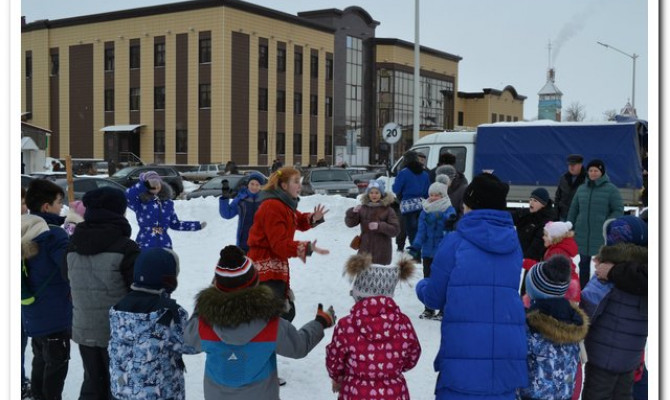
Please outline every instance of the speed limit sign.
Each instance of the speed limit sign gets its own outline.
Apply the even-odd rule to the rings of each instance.
[[[390,123],[385,124],[382,130],[382,139],[390,144],[394,144],[399,141],[402,134],[402,131],[399,125],[393,122],[388,122]]]

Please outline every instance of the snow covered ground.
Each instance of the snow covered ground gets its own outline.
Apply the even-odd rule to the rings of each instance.
[[[349,295],[350,283],[342,274],[345,261],[355,252],[348,247],[351,239],[359,232],[359,228],[347,228],[344,224],[345,211],[356,204],[357,200],[334,196],[313,195],[301,198],[298,209],[305,212],[312,210],[319,203],[324,204],[329,211],[325,222],[312,230],[296,234],[296,239],[307,240],[317,239],[319,247],[330,249],[330,254],[325,256],[314,254],[304,265],[299,259],[291,259],[291,282],[296,298],[296,317],[293,323],[297,328],[314,318],[318,304],[333,305],[338,317],[346,316],[354,303]],[[194,296],[211,282],[220,249],[229,244],[234,244],[238,218],[226,220],[218,215],[218,197],[175,201],[175,209],[180,219],[207,221],[207,228],[197,232],[170,231],[175,251],[180,255],[180,268],[179,285],[173,296],[190,314],[194,305]],[[440,337],[440,323],[432,320],[422,320],[417,317],[423,309],[414,292],[414,284],[423,276],[419,265],[414,278],[410,281],[410,285],[402,284],[396,289],[395,298],[400,307],[411,319],[422,346],[422,354],[418,365],[412,370],[405,374],[412,399],[432,399],[437,375],[433,369],[433,361],[439,347]],[[328,329],[324,338],[306,358],[299,360],[278,357],[279,375],[289,383],[281,388],[280,394],[283,399],[309,398],[316,400],[338,398],[331,390],[331,385],[325,366],[325,346],[331,341],[332,329]],[[186,377],[186,399],[202,399],[205,355],[183,356],[187,368]],[[77,400],[83,376],[83,369],[77,345],[72,341],[71,359],[63,396],[64,400]],[[126,215],[133,229],[133,239],[138,229],[134,213],[129,209]],[[29,345],[26,352],[26,372],[29,376],[32,352]],[[194,184],[185,181],[185,190],[193,190]],[[394,260],[401,255],[396,252]]]

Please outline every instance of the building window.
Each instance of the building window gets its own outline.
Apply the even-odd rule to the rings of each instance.
[[[268,67],[268,46],[264,44],[259,44],[259,68],[263,68],[267,69]]]
[[[140,88],[130,88],[130,110],[133,111],[139,111],[140,109]]]
[[[318,55],[311,55],[310,60],[310,76],[313,78],[318,78]]]
[[[155,130],[154,133],[154,153],[165,153],[165,131],[163,130]]]
[[[283,90],[277,90],[276,108],[276,112],[285,112],[285,91]]]
[[[326,73],[326,80],[333,80],[333,60],[331,59],[326,59],[325,63]]]
[[[26,54],[25,61],[25,77],[28,79],[32,78],[32,55],[28,54]]]
[[[512,117],[509,115],[506,116],[506,121],[509,122],[513,121],[512,120]]]
[[[463,126],[464,124],[464,113],[461,111],[459,111],[458,114],[458,124],[459,126]]]
[[[381,76],[380,79],[380,92],[390,92],[390,77],[388,76]]]
[[[296,155],[301,155],[302,153],[302,137],[301,133],[294,133],[293,138],[293,153]]]
[[[363,77],[363,41],[359,38],[348,36],[346,38],[346,52],[344,76],[345,88],[344,110],[345,130],[349,132],[353,131],[360,132],[360,128],[363,124],[362,118],[363,112],[363,98],[364,94]]]
[[[310,149],[310,155],[312,156],[316,156],[317,154],[317,135],[313,134],[310,134],[310,139],[309,143]]]
[[[516,117],[513,117],[513,121],[516,122],[518,122],[518,117],[514,116]]]
[[[298,92],[294,92],[294,114],[302,115],[302,93]]]
[[[268,89],[266,88],[259,88],[258,106],[258,110],[261,111],[267,111],[268,109]]]
[[[211,85],[209,84],[200,84],[199,87],[199,108],[210,108],[211,106]]]
[[[326,135],[325,140],[326,138],[325,149],[325,154],[329,156],[332,156],[332,135]]]
[[[332,97],[326,97],[325,102],[325,109],[326,117],[332,117],[333,115],[332,101]]]
[[[187,130],[176,130],[176,153],[187,153],[188,149],[188,139]]]
[[[51,61],[50,76],[54,76],[58,75],[59,71],[59,55],[57,54],[51,54]]]
[[[267,131],[259,131],[258,136],[258,151],[259,155],[267,155],[268,151],[268,142],[267,138],[268,136]]]
[[[165,43],[156,43],[154,46],[154,66],[157,67],[164,67],[165,65]]]
[[[310,95],[310,114],[313,115],[318,115],[318,100],[317,95]]]
[[[286,50],[283,48],[278,48],[277,51],[277,71],[280,72],[285,72],[286,68]]]
[[[104,65],[105,71],[113,71],[114,69],[114,59],[115,55],[114,52],[114,48],[108,48],[106,49],[105,50],[105,54]]]
[[[281,132],[277,132],[276,145],[276,153],[279,155],[284,155],[285,153],[285,133]]]
[[[164,85],[159,87],[155,87],[154,90],[154,109],[157,110],[161,110],[165,109],[165,89]]]
[[[295,75],[302,75],[303,71],[303,60],[302,53],[298,52],[294,52],[294,71]]]
[[[204,38],[199,40],[199,63],[210,63],[211,61],[211,39],[209,38]]]
[[[114,111],[114,89],[105,89],[104,94],[104,111]]]
[[[497,114],[493,113],[491,115],[491,122],[493,123],[497,122]]]
[[[140,46],[138,45],[131,45],[129,49],[130,64],[129,65],[130,69],[133,69],[140,68]]]

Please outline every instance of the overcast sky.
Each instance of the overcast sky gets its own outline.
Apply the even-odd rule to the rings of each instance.
[[[648,118],[648,76],[655,77],[659,70],[649,71],[649,43],[655,52],[658,44],[657,32],[650,32],[648,26],[648,5],[646,0],[420,0],[420,44],[462,57],[459,68],[459,91],[474,92],[487,88],[501,89],[511,84],[520,95],[526,96],[524,115],[525,119],[535,119],[537,115],[538,92],[544,85],[549,64],[548,43],[552,43],[551,65],[556,68],[556,84],[563,93],[563,110],[576,101],[585,106],[587,122],[604,120],[603,112],[614,109],[619,112],[632,95],[633,58],[596,44],[598,40],[631,55],[637,54],[635,81],[635,104],[640,118]],[[303,11],[332,8],[344,9],[354,5],[362,7],[380,24],[376,30],[376,36],[414,41],[414,0],[251,0],[250,2],[291,14]],[[28,22],[40,19],[57,19],[176,2],[169,0],[116,0],[112,1],[52,0],[21,0],[21,13]]]

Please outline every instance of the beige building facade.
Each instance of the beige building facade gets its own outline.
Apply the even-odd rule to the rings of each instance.
[[[526,96],[518,95],[514,87],[508,85],[502,90],[486,88],[481,92],[470,93],[458,92],[457,113],[456,128],[472,130],[481,124],[500,122],[514,122],[524,120],[523,109]]]

